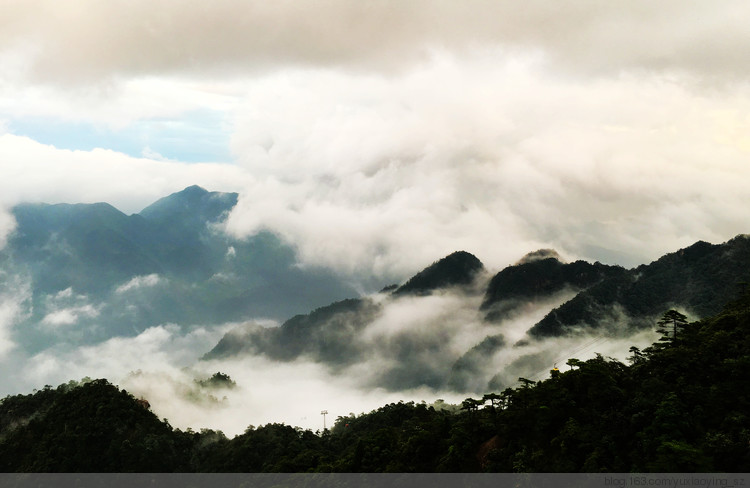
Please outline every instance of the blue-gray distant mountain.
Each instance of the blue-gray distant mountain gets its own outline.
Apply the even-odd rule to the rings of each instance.
[[[321,269],[302,269],[296,266],[295,251],[272,233],[261,232],[245,240],[234,239],[221,230],[221,224],[238,201],[238,194],[213,192],[194,186],[161,199],[135,215],[126,215],[108,204],[21,204],[12,209],[18,226],[0,255],[0,271],[19,280],[31,281],[31,294],[19,341],[32,351],[62,340],[73,343],[100,340],[117,335],[138,333],[148,327],[169,322],[183,324],[210,324],[259,317],[281,320],[298,313],[355,294],[354,290],[331,272]]]

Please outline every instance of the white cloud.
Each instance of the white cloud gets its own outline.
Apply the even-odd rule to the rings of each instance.
[[[551,246],[574,257],[614,261],[625,255],[629,266],[700,239],[719,242],[746,231],[742,209],[748,196],[741,183],[746,177],[748,91],[737,76],[749,68],[740,48],[748,42],[742,18],[748,4],[730,0],[710,8],[678,2],[573,2],[563,9],[541,2],[528,3],[475,1],[458,4],[426,2],[363,4],[332,0],[316,5],[218,1],[199,8],[172,1],[70,7],[42,1],[32,15],[25,3],[5,7],[1,56],[15,68],[4,73],[0,112],[11,130],[16,117],[78,122],[119,130],[149,119],[178,124],[195,111],[211,110],[227,118],[219,133],[233,134],[232,151],[242,167],[215,164],[189,165],[163,160],[144,140],[147,158],[131,158],[108,150],[63,151],[11,134],[0,135],[0,196],[6,206],[23,200],[109,202],[130,213],[166,194],[196,183],[210,189],[243,192],[240,208],[231,216],[230,231],[241,236],[268,227],[296,246],[304,263],[332,266],[341,271],[398,279],[456,249],[470,250],[493,267],[502,267],[532,249]]]
[[[15,347],[15,344],[11,336],[12,327],[16,318],[19,314],[20,310],[18,304],[10,298],[6,297],[0,297],[0,358],[3,358],[9,351]]]
[[[458,248],[475,253],[492,268],[502,267],[533,249],[551,246],[571,256],[614,261],[613,256],[631,254],[629,265],[639,264],[700,239],[722,242],[746,230],[742,209],[750,194],[744,182],[750,175],[746,162],[750,141],[744,133],[743,107],[750,109],[750,94],[743,85],[712,92],[699,91],[684,78],[645,75],[585,80],[550,76],[542,60],[490,52],[461,59],[442,53],[403,76],[385,77],[346,74],[336,71],[288,71],[253,82],[237,120],[233,144],[235,155],[257,179],[244,192],[227,225],[230,231],[239,235],[270,227],[296,245],[304,262],[323,264],[347,271],[401,277]],[[592,255],[590,250],[596,247],[611,250]]]
[[[42,319],[41,323],[54,329],[56,329],[62,326],[72,325],[78,322],[79,318],[91,318],[99,316],[99,310],[91,304],[87,304],[79,306],[60,309],[49,313]]]
[[[29,368],[25,368],[23,374],[29,384],[59,384],[72,378],[76,379],[88,376],[94,378],[107,378],[115,382],[129,373],[138,369],[173,372],[179,371],[180,367],[191,363],[205,351],[206,345],[218,340],[225,329],[219,328],[209,330],[201,328],[185,330],[174,323],[150,328],[134,337],[116,337],[95,345],[72,348],[62,345],[48,349],[27,359]]]
[[[253,179],[245,171],[232,165],[203,163],[193,164],[166,162],[131,157],[109,150],[78,151],[62,150],[51,146],[40,144],[26,137],[5,134],[0,136],[0,171],[4,176],[0,181],[0,203],[8,205],[24,201],[41,201],[49,203],[87,203],[105,201],[128,213],[137,212],[147,205],[168,194],[196,184],[218,191],[233,191],[249,185],[247,181]]]
[[[158,274],[152,274],[148,275],[136,276],[127,282],[117,287],[115,291],[117,293],[124,293],[131,290],[146,287],[152,287],[158,285],[162,280]]]

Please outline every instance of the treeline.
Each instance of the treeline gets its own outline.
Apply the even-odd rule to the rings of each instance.
[[[44,389],[33,394],[7,397],[0,402],[0,471],[193,472],[453,472],[476,471],[528,472],[746,472],[750,467],[750,379],[750,295],[726,306],[723,312],[711,318],[689,324],[665,313],[664,339],[642,351],[632,347],[628,365],[600,356],[587,361],[569,360],[567,371],[554,371],[551,378],[540,382],[521,379],[519,387],[464,401],[460,411],[422,403],[394,403],[360,416],[339,417],[332,428],[319,434],[282,424],[267,424],[230,439],[215,430],[182,431],[157,418],[143,402],[103,380]]]

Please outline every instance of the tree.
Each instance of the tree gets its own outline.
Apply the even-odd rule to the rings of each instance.
[[[479,407],[484,404],[484,400],[476,400],[471,398],[467,398],[462,402],[461,409],[473,412],[477,411]]]
[[[494,393],[487,393],[482,397],[483,402],[489,401],[492,407],[503,407],[504,403],[505,403],[505,399],[502,395]]]
[[[673,309],[664,313],[660,320],[657,323],[658,331],[664,335],[660,340],[675,342],[678,336],[678,331],[685,327],[687,324],[687,317],[679,312]],[[671,338],[669,337],[671,331]]]
[[[580,367],[582,363],[583,362],[576,358],[571,358],[566,361],[566,365],[570,366],[571,370],[574,367]]]
[[[628,351],[632,353],[632,356],[628,357],[627,359],[631,365],[635,365],[642,364],[647,362],[647,355],[642,352],[639,348],[635,346],[631,346]]]

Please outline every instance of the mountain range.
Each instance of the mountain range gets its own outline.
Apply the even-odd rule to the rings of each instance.
[[[625,337],[646,329],[653,329],[660,316],[669,309],[680,309],[694,319],[718,313],[724,304],[738,295],[750,275],[750,238],[741,235],[725,243],[716,245],[700,242],[633,269],[581,261],[564,263],[556,252],[549,250],[535,251],[490,277],[479,259],[464,251],[454,253],[434,263],[401,285],[386,287],[379,294],[336,302],[307,314],[293,317],[277,328],[246,326],[230,331],[202,359],[209,360],[245,355],[263,355],[275,360],[290,361],[303,357],[325,364],[335,370],[356,364],[370,353],[389,358],[373,385],[395,390],[425,386],[463,391],[482,391],[506,386],[496,377],[487,382],[476,382],[495,355],[514,347],[505,334],[506,325],[530,310],[549,309],[540,320],[528,324],[526,333],[515,347],[562,336]],[[430,297],[445,295],[462,297],[461,306],[473,306],[486,331],[474,345],[457,355],[445,345],[453,338],[446,336],[439,320],[450,320],[450,314],[441,316],[425,329],[412,328],[413,317],[401,318],[387,311],[403,306],[405,301],[426,309],[436,305]],[[361,339],[388,319],[406,322],[399,332],[380,342]],[[533,356],[522,356],[517,363],[532,362]]]
[[[6,286],[30,289],[25,299],[25,312],[19,342],[32,352],[60,341],[79,343],[98,341],[121,335],[135,335],[149,327],[164,323],[209,324],[244,320],[247,316],[280,320],[308,309],[357,293],[329,270],[298,267],[294,249],[270,232],[260,232],[246,240],[234,239],[221,230],[221,224],[238,200],[237,193],[209,192],[203,188],[192,186],[161,199],[136,214],[126,215],[107,203],[83,204],[22,204],[11,209],[17,225],[0,254],[0,271],[6,278]]]
[[[678,309],[693,319],[716,314],[750,279],[750,238],[740,235],[723,244],[700,242],[633,269],[587,261],[566,262],[552,249],[533,251],[514,264],[493,273],[475,255],[461,250],[438,260],[402,283],[386,287],[377,293],[362,295],[331,270],[298,267],[294,248],[272,233],[263,231],[247,239],[235,239],[223,231],[223,221],[238,202],[238,194],[211,192],[194,185],[157,201],[136,214],[127,215],[108,204],[21,204],[11,210],[18,226],[0,253],[1,291],[19,293],[24,308],[14,340],[30,354],[61,343],[90,344],[121,336],[135,336],[150,327],[167,323],[213,325],[236,322],[236,326],[202,357],[207,361],[254,355],[284,362],[312,360],[338,373],[367,363],[363,385],[394,390],[422,387],[476,392],[507,383],[494,369],[507,367],[508,372],[523,371],[522,365],[545,364],[522,347],[558,337],[623,337],[652,327],[667,309]],[[264,326],[261,317],[284,322],[278,327]]]

